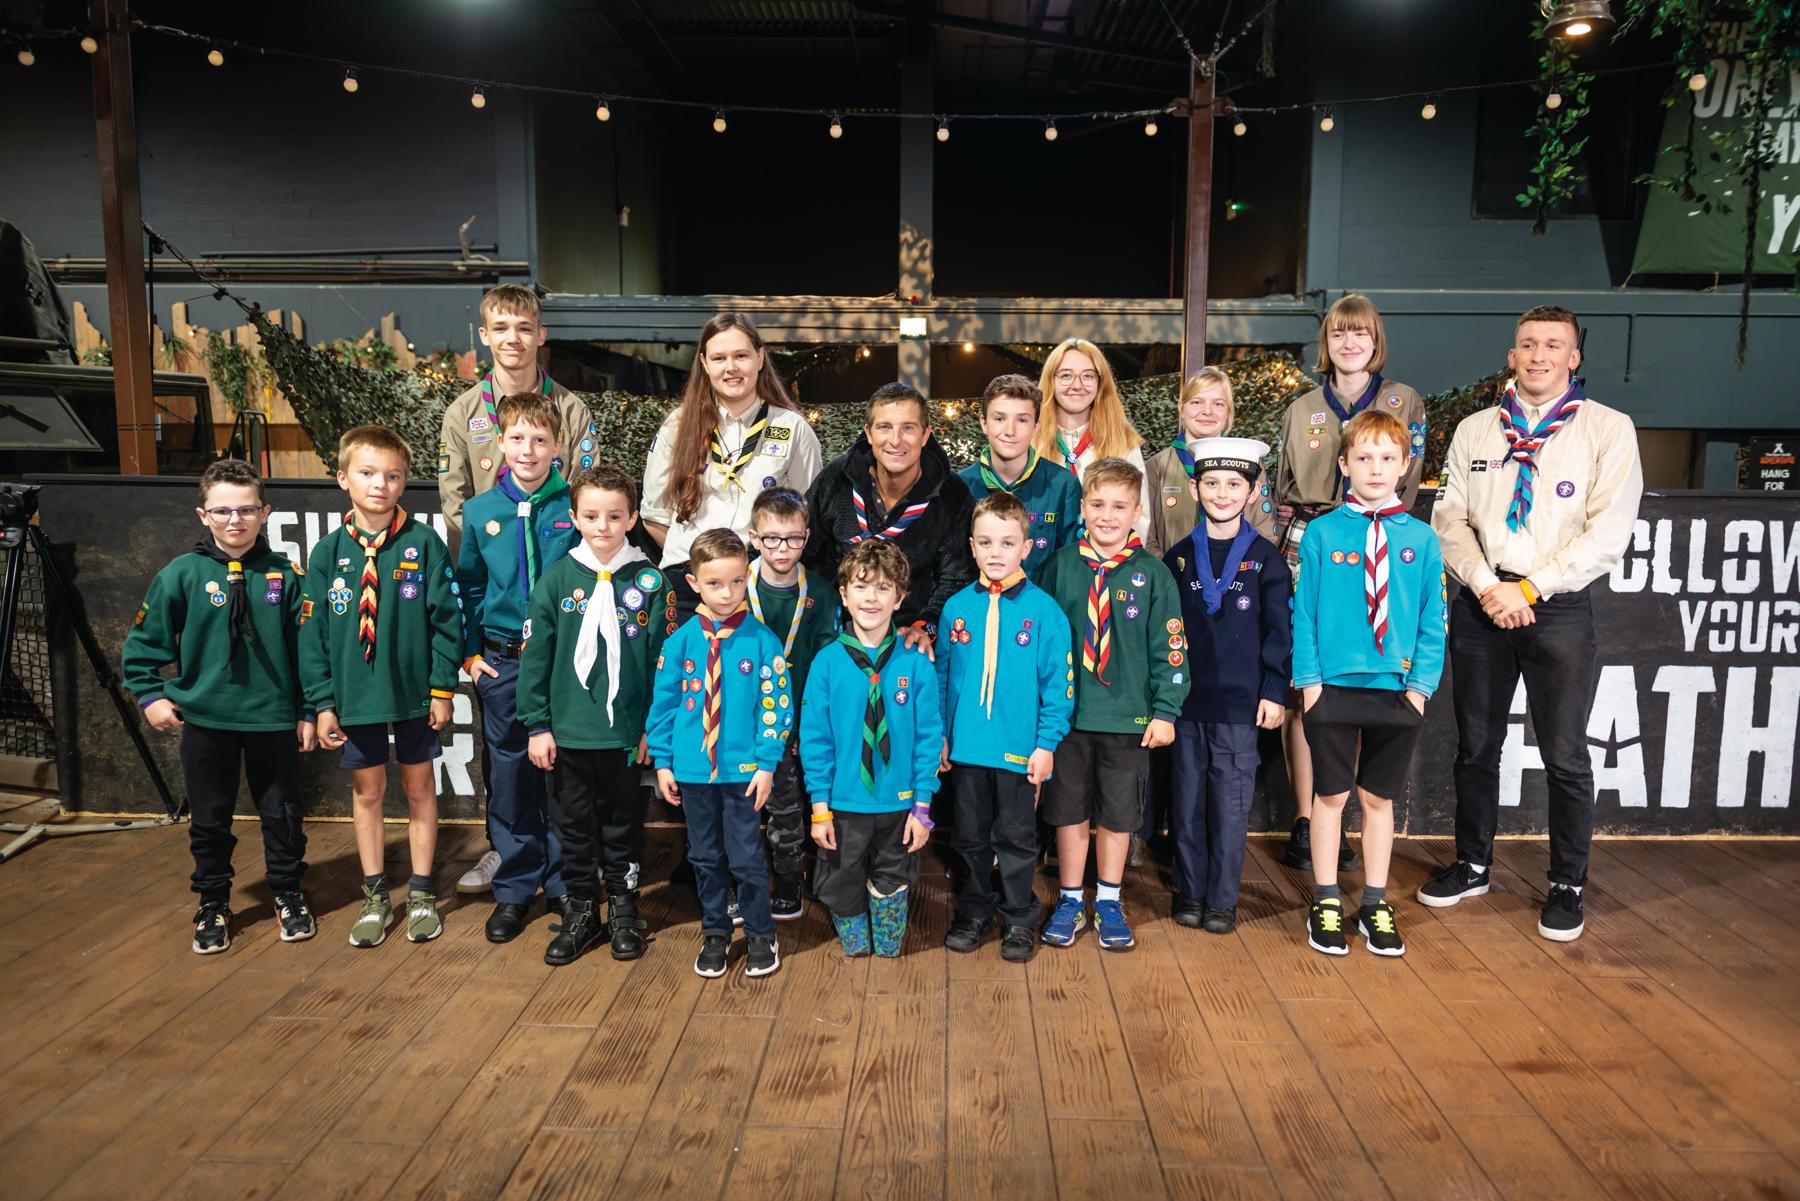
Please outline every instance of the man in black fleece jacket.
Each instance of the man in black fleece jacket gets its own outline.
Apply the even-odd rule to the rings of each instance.
[[[911,646],[935,637],[936,623],[947,599],[974,580],[976,571],[968,542],[973,500],[965,484],[951,469],[947,456],[931,434],[925,398],[911,386],[896,382],[877,389],[868,404],[864,433],[846,454],[827,464],[808,492],[814,532],[805,552],[805,565],[835,586],[837,566],[846,548],[868,536],[893,539],[905,555],[911,570],[910,588],[895,617]],[[922,634],[909,628],[923,625]]]

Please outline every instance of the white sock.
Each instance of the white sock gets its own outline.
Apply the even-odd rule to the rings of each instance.
[[[1110,884],[1103,881],[1097,881],[1096,894],[1096,902],[1104,902],[1108,901],[1117,902],[1121,901],[1121,885],[1117,883]]]
[[[1060,888],[1060,897],[1063,899],[1071,900],[1080,905],[1084,899],[1084,889],[1080,886],[1071,888],[1065,887]]]
[[[1485,875],[1489,869],[1483,865],[1477,865],[1472,863],[1468,865],[1475,875]]]

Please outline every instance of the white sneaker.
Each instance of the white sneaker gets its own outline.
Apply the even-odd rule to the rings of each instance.
[[[501,861],[498,852],[491,849],[484,853],[471,869],[458,880],[456,887],[458,893],[465,894],[485,893],[491,890],[493,880]]]

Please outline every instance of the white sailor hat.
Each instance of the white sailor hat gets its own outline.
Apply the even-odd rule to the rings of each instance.
[[[1193,457],[1195,477],[1208,470],[1236,470],[1253,483],[1261,476],[1262,462],[1269,452],[1269,445],[1259,440],[1240,437],[1208,437],[1188,441],[1187,446]]]

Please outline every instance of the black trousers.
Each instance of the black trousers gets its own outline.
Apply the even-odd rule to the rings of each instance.
[[[762,810],[765,837],[769,848],[771,871],[778,876],[798,876],[803,872],[805,847],[809,841],[809,806],[802,783],[798,757],[798,738],[792,738],[775,773],[769,798]]]
[[[1035,927],[1040,911],[1033,890],[1036,861],[1036,789],[1021,772],[958,764],[951,773],[950,846],[955,858],[957,885],[956,916],[984,922],[997,912],[1005,925]]]
[[[221,730],[186,722],[182,731],[181,758],[190,808],[190,845],[195,864],[191,887],[204,901],[229,902],[234,873],[231,860],[237,841],[230,829],[241,777],[247,778],[252,802],[260,817],[264,844],[266,877],[273,892],[299,891],[306,843],[298,781],[300,760],[295,731],[253,732]]]
[[[867,912],[870,886],[884,896],[917,884],[919,855],[905,850],[904,833],[909,811],[870,813],[838,811],[833,818],[838,850],[819,850],[814,888],[821,902],[835,915],[848,918]]]
[[[641,768],[629,762],[627,749],[576,749],[558,746],[552,777],[552,814],[561,848],[562,878],[570,896],[597,900],[602,877],[610,895],[636,888],[644,855],[644,823],[648,798],[641,785]]]
[[[1453,775],[1457,794],[1456,846],[1459,859],[1490,866],[1499,813],[1499,767],[1513,695],[1522,675],[1529,713],[1547,776],[1551,882],[1579,886],[1586,882],[1595,806],[1593,775],[1585,732],[1597,685],[1596,639],[1590,597],[1586,591],[1547,597],[1534,607],[1534,624],[1502,631],[1484,614],[1471,590],[1463,589],[1452,608],[1450,651],[1459,746]]]

